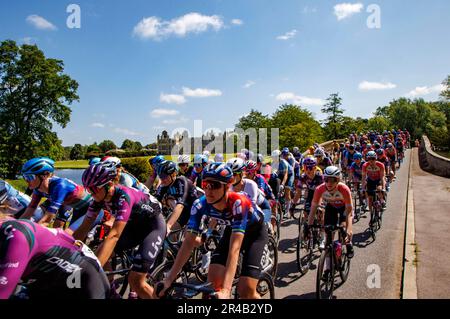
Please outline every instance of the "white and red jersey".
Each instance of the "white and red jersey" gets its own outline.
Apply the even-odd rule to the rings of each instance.
[[[343,183],[338,183],[335,189],[331,192],[326,189],[326,184],[322,184],[316,188],[312,202],[318,205],[321,198],[325,204],[337,208],[342,208],[346,206],[351,206],[352,204],[351,192],[348,186]]]
[[[376,161],[374,166],[372,166],[370,162],[365,163],[362,168],[363,174],[366,174],[367,179],[369,179],[373,181],[381,180],[382,177],[385,171],[385,167],[383,163]]]

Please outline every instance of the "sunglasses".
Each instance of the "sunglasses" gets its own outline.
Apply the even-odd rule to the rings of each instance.
[[[316,166],[311,167],[305,166],[305,170],[308,170],[309,171],[314,169],[315,167]]]
[[[194,163],[194,167],[198,168],[203,167],[203,164],[199,163],[196,163],[195,165]]]
[[[219,182],[213,181],[203,181],[202,184],[202,189],[207,190],[216,190],[222,188],[223,184]]]
[[[25,181],[30,182],[34,181],[36,179],[36,175],[32,174],[24,174],[23,176],[25,180]]]
[[[325,178],[324,179],[325,183],[329,183],[329,182],[333,183],[337,183],[337,178],[331,177],[327,177]]]
[[[181,163],[177,165],[180,167],[186,167],[190,164],[185,163]]]

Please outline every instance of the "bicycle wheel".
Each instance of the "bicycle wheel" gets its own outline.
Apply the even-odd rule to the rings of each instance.
[[[273,279],[270,275],[266,273],[262,273],[261,277],[258,282],[257,287],[257,293],[260,295],[261,299],[275,299],[275,291]]]
[[[207,281],[208,271],[208,267],[203,267],[202,263],[203,261],[203,251],[200,250],[202,249],[196,248],[198,249],[194,249],[192,260],[193,264],[196,264],[194,273],[196,277],[200,282],[204,283]]]
[[[323,251],[319,260],[316,283],[316,295],[317,299],[333,299],[334,283],[334,273],[335,271],[330,249],[327,249]],[[327,270],[325,267],[327,263]]]
[[[278,253],[277,242],[273,236],[269,235],[269,239],[267,244],[265,245],[263,255],[261,261],[262,268],[262,272],[265,272],[269,274],[274,278],[275,278],[277,270],[278,262]]]
[[[339,269],[340,279],[341,277],[342,282],[345,282],[347,279],[349,274],[350,268],[350,263],[351,259],[347,257],[347,247],[344,243],[342,246],[342,248],[341,261]]]
[[[354,223],[358,222],[360,220],[361,204],[359,200],[359,196],[357,192],[354,192],[353,200],[354,202]]]
[[[310,241],[314,240],[311,238],[307,240],[304,239],[304,233],[305,221],[302,216],[299,220],[299,225],[298,229],[299,231],[297,239],[296,256],[297,266],[299,271],[303,276],[307,273],[310,267],[312,258],[313,251],[312,242]]]
[[[167,276],[171,269],[173,265],[173,261],[168,261],[161,264],[154,269],[151,273],[147,275],[147,282],[150,286],[155,287],[156,283],[164,280]],[[172,299],[182,299],[185,292],[181,287],[177,289],[173,289],[169,297]],[[187,284],[188,280],[187,275],[184,271],[181,271],[175,280],[175,282]]]
[[[377,225],[376,214],[374,209],[372,206],[371,215],[371,219],[369,227],[370,232],[371,236],[375,242],[376,238]]]
[[[132,263],[129,257],[125,251],[120,253],[116,253],[114,257],[112,257],[111,262],[111,266],[113,271],[124,271],[123,274],[119,274],[113,275],[113,278],[111,282],[111,288],[116,290],[117,294],[123,297],[128,287],[128,275],[129,271],[125,271],[131,269]]]

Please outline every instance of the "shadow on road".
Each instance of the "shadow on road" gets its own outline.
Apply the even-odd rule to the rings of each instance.
[[[364,230],[366,231],[360,233],[354,234],[352,239],[353,245],[359,248],[364,248],[368,246],[374,242],[374,241],[371,237],[369,229]]]
[[[308,293],[299,295],[291,295],[287,296],[284,298],[282,299],[316,299],[316,292],[312,292]]]
[[[297,238],[293,238],[295,239],[283,239],[279,241],[278,248],[279,252],[281,252],[287,254],[294,253],[296,252],[296,248]]]

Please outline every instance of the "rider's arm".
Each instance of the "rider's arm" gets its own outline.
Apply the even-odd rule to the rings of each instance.
[[[113,226],[109,232],[108,235],[103,242],[97,251],[97,256],[103,268],[106,263],[110,257],[127,223],[123,221],[119,221],[115,220]]]
[[[386,187],[386,183],[385,174],[384,164],[381,163],[382,166],[383,164],[383,168],[381,169],[380,170],[381,184],[383,189],[387,188]]]
[[[172,228],[173,225],[177,222],[181,215],[184,208],[184,205],[182,204],[176,204],[175,208],[174,208],[172,213],[167,221],[167,225],[168,231]]]
[[[21,218],[24,219],[30,219],[34,214],[39,204],[42,197],[42,196],[39,195],[35,193],[32,194],[32,199],[25,211],[22,215]]]
[[[100,211],[102,205],[100,203],[93,201],[90,205],[86,214],[85,218],[84,218],[82,223],[75,231],[72,235],[75,239],[83,241],[86,239],[88,233],[91,229]]]
[[[222,290],[223,289],[229,294],[231,290],[236,271],[237,266],[238,262],[240,249],[244,238],[244,234],[239,232],[233,232],[230,238],[230,243],[227,261],[225,271]]]

